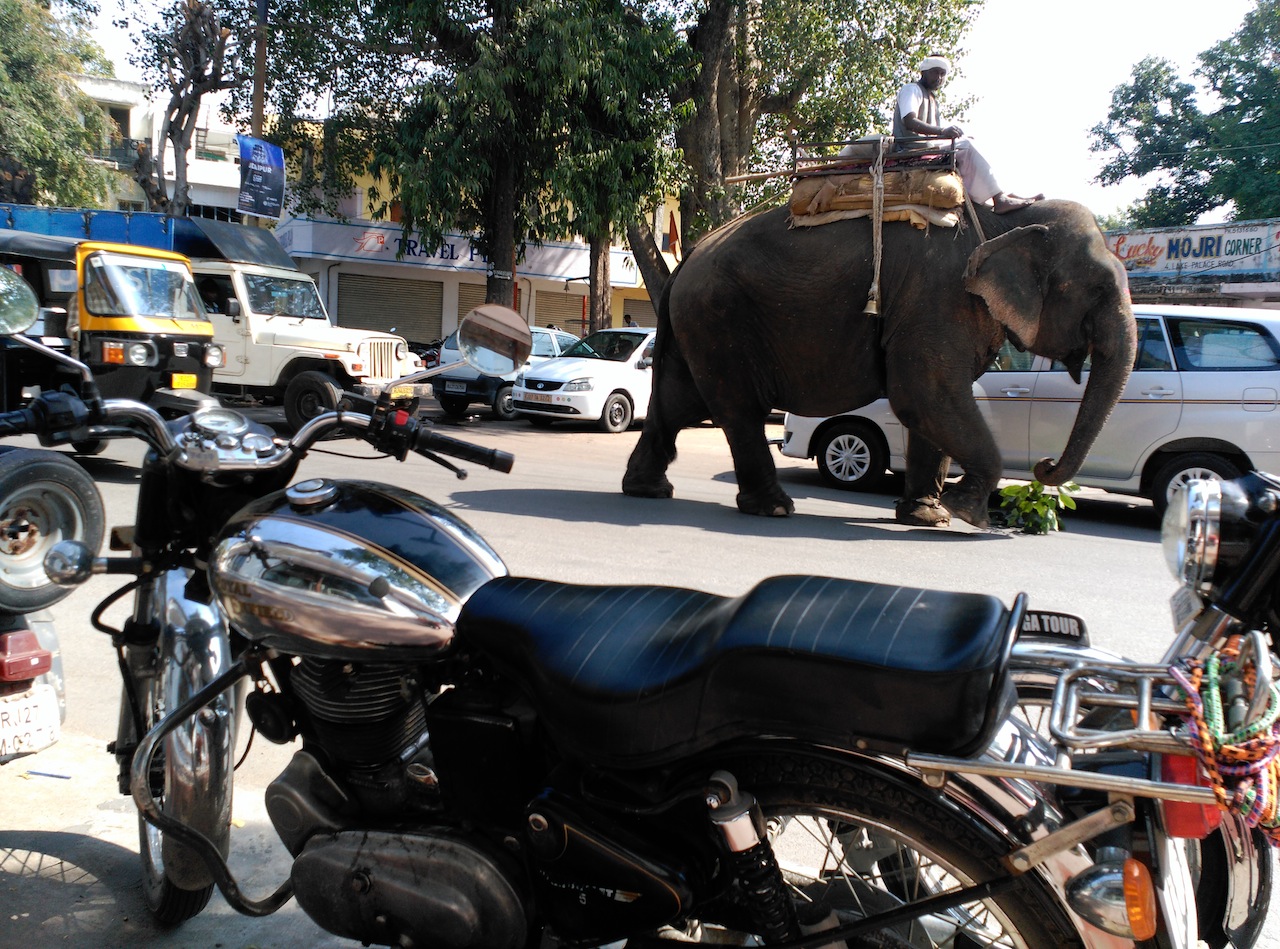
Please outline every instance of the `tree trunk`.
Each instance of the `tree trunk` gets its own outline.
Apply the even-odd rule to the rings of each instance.
[[[589,316],[588,333],[611,326],[612,322],[610,283],[610,235],[607,228],[590,236],[589,294],[588,311]]]
[[[514,276],[516,255],[515,224],[515,167],[512,161],[505,159],[494,169],[492,210],[491,219],[486,224],[486,232],[490,238],[489,271],[486,282],[486,302],[499,304],[510,308],[514,308]]]

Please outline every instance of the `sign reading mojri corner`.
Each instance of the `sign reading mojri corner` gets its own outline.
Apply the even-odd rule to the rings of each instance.
[[[1280,281],[1280,218],[1229,224],[1197,225],[1174,229],[1148,229],[1105,232],[1107,246],[1123,263],[1131,279],[1191,277],[1228,282],[1235,276],[1246,275],[1260,281]]]
[[[240,153],[240,189],[237,208],[241,213],[279,220],[282,214],[285,183],[285,170],[283,153],[280,147],[249,136],[237,136]]]
[[[279,225],[274,233],[287,252],[295,258],[317,258],[355,262],[405,265],[460,272],[490,273],[505,268],[495,268],[472,244],[468,237],[448,234],[439,245],[425,243],[416,233],[406,237],[400,226],[361,222],[319,221],[292,217]],[[586,277],[590,268],[589,248],[585,244],[547,241],[541,245],[525,244],[516,276],[563,280],[579,280]],[[610,255],[610,285],[632,287],[640,285],[639,273],[632,254],[615,248]]]

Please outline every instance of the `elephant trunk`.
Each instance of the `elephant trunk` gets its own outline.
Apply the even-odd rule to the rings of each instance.
[[[1069,481],[1075,476],[1124,389],[1134,362],[1136,350],[1136,327],[1129,307],[1126,302],[1114,310],[1095,314],[1091,367],[1087,384],[1066,446],[1059,459],[1043,458],[1034,467],[1034,477],[1044,485],[1057,486]]]

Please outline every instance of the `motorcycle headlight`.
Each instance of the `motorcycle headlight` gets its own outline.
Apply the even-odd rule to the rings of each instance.
[[[205,347],[203,360],[205,366],[215,369],[225,366],[225,350],[221,345],[215,344],[210,344]]]
[[[568,381],[563,387],[563,391],[591,391],[593,387],[592,380],[589,376]]]
[[[1168,567],[1175,578],[1199,592],[1206,590],[1211,582],[1217,562],[1221,538],[1221,519],[1222,497],[1221,482],[1214,480],[1192,480],[1174,495],[1167,508],[1162,523],[1162,545]]]
[[[1171,500],[1162,524],[1162,544],[1168,564],[1175,577],[1199,593],[1211,593],[1218,605],[1243,621],[1247,616],[1255,620],[1280,601],[1274,566],[1280,553],[1280,478],[1256,471],[1230,481],[1199,480],[1190,482]]]

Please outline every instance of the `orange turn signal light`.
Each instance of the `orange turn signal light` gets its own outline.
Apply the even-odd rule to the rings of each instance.
[[[1133,858],[1126,858],[1123,867],[1123,888],[1127,915],[1135,940],[1149,940],[1155,936],[1157,929],[1157,899],[1149,870],[1144,864]]]

